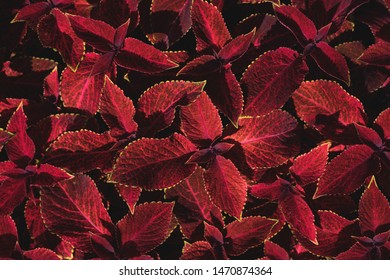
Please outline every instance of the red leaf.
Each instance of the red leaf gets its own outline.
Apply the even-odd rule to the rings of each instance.
[[[23,110],[22,102],[16,110],[9,121],[7,126],[7,130],[16,135],[10,139],[7,144],[6,147],[8,158],[19,166],[23,168],[29,164],[34,157],[35,150],[35,146],[33,142],[26,132],[27,128],[27,118]]]
[[[269,184],[270,183],[259,183],[252,186],[251,186],[250,190],[250,194],[258,198],[262,199],[266,199],[272,201],[278,200],[282,193],[285,188],[282,184],[281,180],[279,179],[274,182]]]
[[[79,174],[73,179],[58,183],[56,186],[41,188],[41,211],[44,222],[48,229],[58,235],[64,240],[69,242],[78,249],[84,251],[91,252],[92,249],[89,241],[90,237],[90,233],[111,236],[109,228],[112,223],[107,211],[103,205],[100,194],[93,180],[87,176]]]
[[[27,195],[26,190],[27,178],[17,178],[19,179],[8,178],[1,183],[0,188],[0,215],[5,214],[11,214],[17,206],[21,204],[24,200]]]
[[[251,43],[255,33],[255,29],[253,30],[247,34],[238,36],[225,45],[219,52],[218,55],[219,58],[222,59],[223,63],[230,63],[236,60],[237,60],[244,55],[247,51]]]
[[[368,48],[365,51],[358,59],[360,61],[373,65],[383,66],[387,66],[390,65],[390,42],[385,41],[383,40],[379,40],[378,42],[372,45]]]
[[[296,110],[299,117],[310,126],[315,128],[327,136],[333,136],[341,133],[347,125],[355,123],[365,124],[365,115],[363,106],[358,99],[350,95],[340,86],[335,82],[320,80],[315,81],[305,82],[293,93],[293,98]]]
[[[238,219],[241,219],[242,211],[246,202],[247,192],[247,184],[237,169],[231,161],[221,156],[217,155],[210,167],[204,174],[207,191],[215,205],[230,215]]]
[[[208,242],[204,241],[198,241],[192,244],[185,243],[185,245],[182,252],[182,256],[179,258],[182,260],[210,260],[215,259],[215,257],[211,246]]]
[[[102,52],[107,52],[112,51],[114,47],[114,43],[115,29],[108,24],[102,21],[92,19],[79,16],[72,15],[68,15],[68,18],[71,24],[73,29],[77,36],[91,46]]]
[[[305,237],[315,244],[318,244],[316,236],[317,236],[316,229],[314,223],[314,216],[311,209],[306,202],[301,196],[292,194],[293,193],[288,193],[279,199],[279,206],[288,223],[293,229],[297,231]]]
[[[140,129],[140,135],[152,135],[161,130],[171,125],[175,116],[175,110],[177,106],[184,106],[189,104],[195,100],[202,92],[206,82],[167,81],[169,82],[163,82],[152,87],[145,91],[138,101],[138,109]]]
[[[151,28],[153,33],[147,35],[148,38],[152,43],[165,49],[169,49],[171,46],[188,32],[192,24],[190,15],[192,3],[191,0],[153,0],[151,6]]]
[[[363,234],[367,234],[367,232],[376,234],[389,229],[390,223],[390,209],[389,204],[385,196],[381,192],[378,188],[374,177],[373,176],[367,188],[363,194],[359,203],[359,218],[361,231]]]
[[[325,143],[313,149],[307,153],[301,155],[295,159],[292,165],[289,170],[299,185],[304,186],[308,184],[316,182],[323,174],[327,163],[328,157],[328,153],[330,145],[329,143]]]
[[[281,23],[292,32],[302,46],[306,46],[310,42],[314,40],[317,34],[317,29],[313,22],[308,18],[301,12],[297,8],[290,6],[279,6],[281,7],[274,6],[275,13]]]
[[[370,259],[369,252],[370,254],[370,248],[368,247],[363,246],[361,243],[357,242],[348,250],[340,254],[335,258],[338,260],[366,260]]]
[[[177,76],[182,75],[189,75],[193,77],[196,76],[203,77],[208,74],[213,73],[219,70],[221,66],[220,62],[217,60],[215,56],[211,55],[203,55],[201,56],[196,58],[186,64],[177,74]]]
[[[82,131],[68,132],[63,134],[55,141],[51,144],[44,158],[43,162],[52,164],[52,165],[66,168],[75,172],[86,172],[97,168],[102,169],[111,168],[113,157],[116,153],[116,149],[111,149],[116,142],[116,140],[111,137],[109,133],[99,134],[86,130],[80,130]]]
[[[27,5],[21,9],[19,11],[15,17],[12,22],[21,21],[30,21],[34,22],[38,20],[41,17],[50,11],[50,4],[47,2],[37,2],[39,3],[34,3]]]
[[[236,256],[240,255],[244,253],[249,249],[258,246],[264,242],[273,227],[277,222],[277,220],[270,219],[257,216],[259,217],[248,217],[244,218],[240,221],[235,221],[231,223],[226,226],[226,235],[225,239],[227,244],[225,245],[228,255],[232,256]]]
[[[78,66],[84,54],[84,45],[82,40],[78,38],[71,27],[70,23],[66,15],[57,9],[53,9],[50,14],[43,17],[40,21],[37,30],[39,38],[43,46],[56,49],[61,55],[64,61],[71,69],[75,70]]]
[[[23,253],[23,257],[28,260],[60,260],[59,256],[54,252],[46,248],[38,248],[32,250],[26,251]]]
[[[115,250],[109,241],[105,238],[96,234],[91,234],[91,236],[90,240],[93,250],[100,258],[105,259],[116,259]]]
[[[202,146],[209,145],[218,137],[222,135],[222,122],[217,110],[206,93],[203,92],[194,102],[187,106],[182,107],[180,113],[181,122],[181,130],[187,137],[190,140],[197,145]]]
[[[251,64],[243,75],[242,82],[244,91],[247,91],[248,95],[244,110],[246,115],[255,116],[265,114],[275,109],[282,107],[303,81],[309,70],[305,61],[297,52],[287,48],[280,48],[276,50],[268,52],[261,56]]]
[[[13,136],[13,134],[7,131],[0,128],[0,151],[1,151],[3,147]]]
[[[349,194],[361,187],[367,177],[376,173],[380,167],[378,160],[374,155],[374,151],[369,147],[365,145],[355,145],[350,147],[329,163],[326,168],[324,174],[319,181],[317,190],[313,197],[316,198],[326,195],[335,194]]]
[[[220,51],[227,41],[231,39],[231,36],[227,28],[222,15],[215,6],[202,0],[195,0],[192,7],[191,16],[193,22],[192,27],[196,37],[197,44],[196,48],[197,52],[201,52],[205,50],[210,48],[216,51]]]
[[[118,222],[117,226],[120,233],[120,244],[122,253],[129,257],[146,253],[152,250],[164,242],[168,238],[171,229],[170,225],[172,217],[173,203],[146,203],[136,207],[134,214],[127,214],[122,220]]]
[[[206,90],[209,96],[218,109],[236,126],[239,118],[242,112],[243,106],[243,94],[240,86],[235,76],[230,68],[222,68],[220,72],[210,74],[207,81]]]
[[[10,257],[15,247],[18,237],[17,229],[15,224],[11,217],[12,216],[0,215],[0,245],[1,243],[0,252],[0,258],[6,258]]]
[[[139,20],[139,14],[137,8],[140,0],[103,0],[99,1],[99,13],[98,18],[106,22],[115,27],[118,27],[129,19],[130,20],[129,31],[133,31],[137,27]]]
[[[161,189],[173,186],[189,176],[195,171],[196,165],[192,164],[185,164],[189,157],[196,149],[194,145],[182,135],[178,134],[174,134],[170,138],[160,139],[151,139],[143,138],[128,145],[122,152],[116,161],[112,175],[111,180],[115,182],[133,186],[138,186],[148,190],[152,190]],[[170,176],[165,175],[170,174]]]
[[[380,113],[380,114],[377,118],[374,123],[377,126],[379,126],[379,129],[384,139],[390,139],[390,108],[389,108]]]
[[[374,148],[374,149],[379,148],[382,146],[383,142],[381,138],[376,131],[370,128],[361,125],[355,124],[354,123],[354,128],[355,128],[359,138],[362,143]]]
[[[71,107],[85,110],[93,114],[97,112],[102,89],[104,84],[104,74],[100,74],[92,76],[91,72],[99,56],[94,53],[87,53],[84,59],[81,63],[76,72],[73,72],[70,68],[66,68],[62,73],[61,86],[61,97],[65,107]]]
[[[266,115],[256,117],[242,118],[239,121],[239,125],[240,129],[235,133],[227,138],[239,142],[245,153],[247,163],[253,168],[275,167],[283,163],[291,157],[296,155],[299,151],[299,146],[296,139],[296,135],[295,131],[297,127],[297,122],[289,113],[282,111],[274,111]]]
[[[141,194],[142,190],[141,188],[128,186],[120,184],[117,184],[116,187],[117,191],[128,206],[131,213],[133,214],[135,209],[136,204],[138,201]]]
[[[166,190],[166,199],[176,199],[174,212],[180,224],[182,232],[189,239],[191,239],[197,228],[205,221],[210,224],[214,224],[216,220],[222,223],[222,218],[221,211],[214,205],[213,205],[205,188],[205,183],[203,177],[203,169],[198,168],[190,177],[184,180],[174,187]]]
[[[320,68],[325,72],[331,76],[343,81],[348,85],[350,84],[349,68],[345,59],[341,54],[324,42],[322,41],[317,43],[315,47],[310,54]]]
[[[135,109],[132,100],[124,95],[124,92],[116,85],[106,76],[105,80],[105,84],[100,102],[100,106],[99,111],[107,125],[109,126],[111,135],[118,138],[127,137],[135,133],[138,127],[137,123],[133,119],[135,113]]]
[[[58,71],[56,66],[51,73],[44,79],[44,85],[43,83],[44,90],[43,95],[52,102],[55,103],[57,102],[59,95],[59,86]]]
[[[224,244],[224,238],[222,232],[216,227],[205,222],[204,225],[204,238],[215,248],[220,246]]]
[[[149,74],[158,73],[171,69],[178,67],[178,65],[168,59],[168,56],[163,53],[152,46],[133,38],[126,38],[124,44],[124,45],[114,59],[117,64],[122,67],[127,69]]]
[[[277,244],[271,241],[268,240],[264,242],[264,253],[267,258],[273,260],[288,260],[290,259],[289,254],[285,251],[286,250]]]
[[[56,167],[49,164],[42,164],[37,166],[36,173],[32,183],[37,186],[50,186],[65,180],[72,179],[73,175],[70,174],[61,169]]]

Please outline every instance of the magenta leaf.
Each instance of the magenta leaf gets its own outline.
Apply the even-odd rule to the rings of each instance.
[[[57,9],[53,9],[50,14],[45,16],[41,19],[37,29],[39,38],[43,46],[47,47],[54,48],[60,53],[64,61],[71,69],[76,70],[84,54],[84,45],[82,40],[78,38],[74,32],[66,15]]]
[[[166,240],[170,234],[171,229],[170,225],[172,217],[173,203],[146,203],[136,207],[134,214],[129,214],[119,221],[117,225],[120,235],[120,243],[122,254],[128,257],[149,252],[158,246]]]
[[[196,48],[197,52],[202,52],[206,50],[211,49],[215,51],[220,51],[225,44],[232,38],[227,28],[222,15],[214,5],[202,0],[195,0],[191,12],[192,23],[192,28],[195,34],[196,38],[197,44]]]
[[[282,111],[274,111],[266,115],[254,117],[242,118],[239,121],[239,125],[240,129],[235,133],[227,138],[238,142],[243,149],[245,154],[246,160],[250,167],[255,168],[274,167],[283,163],[289,158],[298,154],[299,150],[299,144],[297,143],[296,134],[297,122],[289,113]]]
[[[316,198],[326,195],[335,194],[348,194],[353,192],[360,188],[368,176],[375,174],[379,171],[380,167],[377,157],[375,157],[374,151],[369,147],[365,145],[355,145],[350,147],[329,163],[326,168],[324,174],[319,181],[317,190],[314,196]]]
[[[282,107],[287,101],[295,90],[300,86],[309,70],[305,61],[297,52],[287,48],[280,48],[276,50],[268,52],[261,56],[251,64],[244,74],[241,81],[244,92],[247,92],[247,99],[244,110],[245,115],[254,116],[265,114],[275,109]]]
[[[226,226],[226,235],[225,239],[226,244],[225,246],[228,254],[232,256],[240,255],[244,253],[249,249],[258,246],[264,242],[271,230],[277,222],[277,220],[275,220],[257,216],[258,217],[248,217],[244,218],[240,221],[235,221],[231,223]]]
[[[160,139],[151,139],[143,138],[128,145],[122,152],[115,163],[113,172],[111,177],[111,181],[128,185],[137,186],[149,190],[161,189],[170,187],[178,183],[189,176],[195,171],[196,164],[185,164],[189,157],[196,149],[194,145],[182,135],[178,134],[174,134],[170,138]],[[171,174],[167,178],[166,174]]]
[[[51,187],[45,187],[41,188],[41,201],[42,215],[44,222],[48,229],[60,236],[64,240],[69,242],[79,249],[90,253],[92,249],[89,241],[90,233],[102,235],[111,236],[110,227],[112,223],[107,211],[104,207],[102,201],[101,196],[93,180],[85,175],[76,175],[74,179],[68,180]]]
[[[231,161],[221,156],[217,155],[211,164],[210,168],[204,174],[207,192],[209,193],[211,199],[221,210],[238,219],[241,219],[242,211],[246,201],[247,195],[247,184],[237,169]]]
[[[0,244],[3,244],[0,248],[0,258],[9,258],[14,250],[16,243],[18,239],[18,235],[16,226],[11,216],[5,215],[0,215]]]
[[[106,76],[105,80],[105,84],[103,89],[102,96],[100,102],[99,111],[102,117],[108,126],[109,126],[111,135],[118,138],[124,137],[128,137],[136,132],[138,127],[137,123],[133,119],[135,113],[135,109],[132,100],[125,96],[123,91],[116,85]]]

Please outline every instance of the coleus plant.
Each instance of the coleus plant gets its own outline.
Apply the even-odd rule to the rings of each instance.
[[[0,22],[1,28],[11,34],[9,43],[1,34],[0,101],[0,259],[334,259],[389,259],[390,134],[389,59],[389,1],[341,0],[280,1],[128,0],[55,0],[49,1],[13,1],[0,9],[6,20]]]

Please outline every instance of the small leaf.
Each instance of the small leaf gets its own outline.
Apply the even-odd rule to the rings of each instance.
[[[51,73],[44,79],[44,90],[43,94],[45,98],[50,99],[48,100],[54,103],[58,102],[59,92],[59,87],[58,70],[56,66]]]
[[[213,252],[211,245],[208,242],[204,241],[198,241],[192,244],[185,244],[182,254],[183,255],[179,258],[182,260],[211,260],[216,259]]]
[[[120,233],[120,241],[121,251],[124,256],[129,257],[147,253],[161,244],[166,240],[170,233],[170,225],[172,217],[173,203],[146,203],[136,207],[134,214],[127,214],[122,220],[118,222],[117,226]]]
[[[289,255],[284,248],[283,248],[277,244],[271,241],[268,240],[264,242],[264,253],[267,258],[273,260],[288,260],[290,259]]]
[[[33,180],[33,184],[37,186],[50,186],[60,182],[63,181],[73,178],[73,175],[70,174],[61,169],[56,167],[49,164],[42,164],[38,166],[37,167],[35,176]]]
[[[138,201],[142,191],[142,189],[138,187],[133,187],[120,184],[116,184],[116,188],[122,199],[125,201],[128,206],[131,213],[134,213],[135,208],[136,204]]]
[[[112,175],[111,180],[115,182],[133,186],[137,186],[149,190],[161,189],[170,187],[178,183],[189,176],[195,171],[196,164],[185,164],[189,157],[196,149],[194,145],[182,135],[178,134],[174,134],[170,138],[160,139],[150,139],[144,138],[130,144],[125,148],[116,161]]]
[[[18,237],[17,229],[15,224],[11,217],[12,216],[4,215],[0,215],[0,244],[2,244],[0,248],[0,258],[6,258],[10,257],[15,247]]]
[[[177,76],[182,75],[188,75],[192,77],[204,77],[208,74],[213,73],[219,70],[221,66],[221,63],[217,60],[215,56],[211,55],[203,55],[194,59],[186,64],[177,74]]]
[[[255,33],[255,28],[254,30],[250,32],[247,34],[238,36],[225,45],[219,52],[218,55],[219,58],[222,59],[223,63],[232,63],[232,62],[237,60],[244,55],[247,51],[251,43]]]
[[[217,155],[210,167],[204,174],[207,191],[215,205],[230,215],[238,219],[241,219],[242,211],[246,202],[247,192],[247,184],[237,169],[231,161],[221,156]]]
[[[0,128],[0,151],[1,151],[3,147],[13,136],[13,134],[7,131]]]
[[[375,125],[379,127],[378,131],[380,131],[384,139],[390,139],[390,108],[389,108],[380,113],[380,114],[375,121],[374,124]]]
[[[251,248],[258,246],[264,242],[273,227],[277,222],[277,220],[270,219],[262,217],[247,217],[239,221],[235,221],[231,223],[226,226],[226,235],[225,239],[227,244],[225,245],[228,255],[235,256],[241,255]]]
[[[251,64],[244,74],[241,82],[244,90],[248,95],[244,111],[246,115],[255,116],[268,113],[283,106],[287,101],[295,90],[300,86],[309,70],[305,61],[297,52],[287,48],[280,48],[276,50],[268,52],[261,56]]]

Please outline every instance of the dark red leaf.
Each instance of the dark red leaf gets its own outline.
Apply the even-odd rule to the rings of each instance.
[[[374,155],[374,151],[369,147],[365,145],[355,145],[350,147],[337,157],[330,162],[327,166],[324,174],[319,181],[317,190],[314,196],[316,198],[326,195],[335,194],[348,194],[353,192],[360,188],[368,176],[375,174],[379,171],[380,166],[378,160]]]
[[[12,178],[8,178],[1,183],[0,188],[0,215],[4,215],[11,214],[17,206],[21,204],[27,195],[26,190],[27,178],[20,178],[16,179]]]
[[[51,73],[45,78],[43,88],[44,86],[44,91],[43,93],[44,97],[48,98],[51,102],[56,103],[59,97],[59,86],[58,71],[56,66]]]
[[[250,194],[258,198],[262,199],[266,199],[272,201],[278,200],[283,192],[285,188],[282,184],[281,180],[279,179],[274,182],[269,184],[267,183],[259,183],[252,186],[251,186],[250,190]]]
[[[36,173],[32,183],[37,186],[50,186],[65,180],[72,179],[73,177],[74,176],[61,169],[57,167],[53,166],[49,164],[42,164],[37,166]]]
[[[122,152],[116,161],[112,175],[111,180],[115,182],[134,186],[138,186],[148,190],[153,190],[171,187],[189,176],[195,171],[196,164],[185,164],[189,157],[197,148],[181,134],[175,134],[169,138],[161,139],[151,139],[143,138],[128,145]],[[170,173],[170,177],[165,175]]]
[[[268,52],[261,56],[250,65],[244,74],[241,82],[243,86],[244,91],[247,91],[247,99],[244,111],[246,115],[255,116],[265,114],[275,109],[282,107],[287,101],[295,90],[300,86],[309,70],[303,57],[298,54],[297,52],[287,48],[280,48],[276,50]]]
[[[249,47],[251,43],[255,33],[255,29],[253,30],[247,34],[238,36],[225,45],[218,53],[218,57],[224,62],[222,63],[230,63],[236,60],[237,60],[245,54]]]
[[[192,77],[196,76],[203,77],[209,73],[213,73],[219,70],[221,66],[221,63],[217,60],[215,56],[211,55],[202,55],[187,63],[177,74],[178,76],[181,75],[189,75]]]
[[[383,40],[379,40],[378,42],[370,46],[358,59],[358,60],[369,64],[381,66],[388,66],[390,63],[390,42],[385,41]]]
[[[247,195],[247,184],[237,169],[231,161],[221,156],[217,155],[211,164],[210,168],[204,174],[207,192],[209,193],[211,199],[221,210],[238,219],[241,219],[242,211],[246,201]]]
[[[214,248],[217,247],[218,247],[224,244],[224,238],[222,232],[216,227],[207,223],[204,223],[204,237]]]
[[[131,213],[134,213],[135,208],[136,204],[138,201],[142,191],[142,189],[138,187],[133,187],[120,184],[116,184],[116,188],[119,194],[126,203],[128,206]]]
[[[202,0],[194,0],[191,12],[192,24],[192,28],[195,34],[197,42],[196,48],[197,52],[202,52],[210,48],[216,51],[220,51],[227,41],[231,39],[231,36],[227,28],[222,15],[215,6]]]
[[[89,240],[91,233],[110,236],[111,234],[110,230],[111,220],[106,210],[103,205],[100,194],[93,180],[87,176],[79,174],[73,179],[58,183],[56,186],[41,188],[41,201],[42,215],[44,222],[48,229],[60,236],[64,240],[69,242],[80,250],[91,252],[92,250]]]
[[[258,217],[248,217],[244,218],[240,221],[235,221],[231,223],[226,226],[226,245],[225,245],[228,255],[235,256],[240,255],[244,253],[249,249],[258,246],[264,242],[273,227],[277,222],[277,220],[275,220],[257,216]]]
[[[290,259],[289,255],[284,248],[273,242],[268,240],[264,242],[264,253],[267,258],[273,260],[288,260]]]
[[[209,242],[203,241],[198,241],[192,244],[185,243],[182,253],[182,256],[179,258],[182,260],[210,260],[215,259],[215,257],[211,246]]]
[[[0,151],[1,151],[3,147],[13,136],[13,134],[7,131],[0,128]]]
[[[390,139],[390,108],[389,108],[380,113],[380,114],[375,121],[374,124],[379,127],[379,130],[384,139]]]
[[[35,22],[44,15],[50,11],[50,4],[47,2],[37,2],[39,3],[34,3],[27,5],[20,10],[19,11],[13,20],[13,22],[18,21],[30,21]]]
[[[15,247],[18,237],[17,229],[15,224],[11,217],[6,215],[0,215],[0,245],[1,243],[0,252],[0,258],[6,258],[10,257]]]
[[[297,122],[289,113],[282,111],[274,111],[266,115],[256,117],[242,118],[239,121],[239,125],[240,129],[234,134],[226,138],[237,141],[243,149],[245,154],[247,163],[253,168],[274,167],[283,163],[289,158],[296,155],[299,151],[299,144],[297,143],[295,131],[297,127]]]
[[[381,138],[376,131],[370,128],[361,125],[355,124],[354,125],[354,126],[357,132],[359,138],[362,143],[374,148],[380,148],[383,142]]]
[[[105,259],[116,259],[115,250],[108,240],[105,238],[99,235],[92,233],[91,232],[91,236],[90,240],[93,250],[100,258]]]
[[[335,258],[338,260],[366,260],[370,259],[370,248],[368,247],[363,246],[361,243],[357,242],[348,250],[340,254]]]
[[[23,257],[28,260],[60,260],[59,256],[56,253],[49,249],[45,248],[39,248],[31,250],[23,252]]]
[[[173,203],[146,203],[136,207],[134,214],[127,214],[122,220],[118,222],[117,226],[120,233],[120,244],[122,253],[128,256],[142,254],[149,252],[158,246],[166,240],[170,234],[170,225],[172,217]]]

